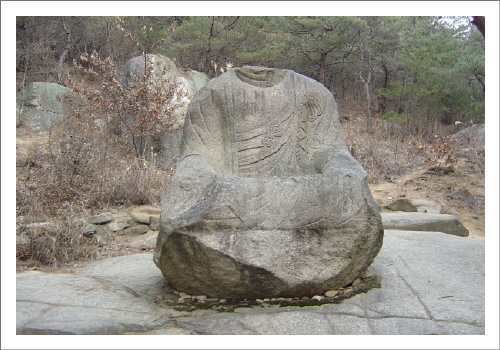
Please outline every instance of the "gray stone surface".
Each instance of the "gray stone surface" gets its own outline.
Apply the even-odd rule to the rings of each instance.
[[[371,264],[382,244],[383,233],[380,215],[366,183],[366,172],[348,151],[343,137],[336,103],[331,93],[316,81],[291,71],[254,67],[244,67],[231,70],[212,80],[195,97],[189,106],[183,133],[180,159],[174,175],[169,182],[162,200],[161,230],[155,255],[155,261],[171,285],[190,294],[204,294],[211,297],[265,297],[321,294],[328,290],[342,287],[352,282]]]
[[[459,141],[465,143],[460,146],[462,152],[467,152],[474,151],[472,152],[484,151],[485,147],[485,124],[475,124],[471,126],[459,131],[455,135],[459,140]]]
[[[183,133],[182,129],[170,133],[161,135],[155,137],[154,142],[154,150],[157,155],[157,164],[166,167],[173,167],[177,162],[177,160],[180,154],[181,145],[181,141]]]
[[[167,91],[173,87],[175,92],[173,98],[169,103],[171,107],[168,119],[174,123],[172,130],[178,130],[170,133],[155,135],[153,139],[153,151],[156,155],[156,160],[157,164],[167,167],[173,166],[175,162],[175,158],[179,156],[180,150],[180,138],[182,135],[182,128],[189,103],[193,97],[209,80],[207,76],[203,73],[189,70],[185,72],[181,68],[176,65],[175,61],[165,56],[157,54],[146,54],[146,61],[154,64],[153,72],[151,76],[151,81],[156,85],[162,87]],[[144,56],[140,55],[127,61],[123,69],[123,82],[126,87],[134,81],[134,76],[142,77],[144,74]],[[170,113],[174,117],[170,118]]]
[[[133,212],[129,215],[131,215],[132,219],[138,223],[145,224],[149,225],[150,221],[150,214],[141,212]]]
[[[141,235],[147,233],[149,230],[149,226],[145,225],[133,225],[135,226],[128,227],[123,230],[123,233],[126,235]]]
[[[90,224],[104,224],[110,222],[114,220],[114,218],[112,214],[108,212],[104,212],[106,213],[102,213],[95,215],[91,216],[87,218],[87,222]]]
[[[175,77],[180,75],[180,71],[172,60],[166,56],[155,54],[147,54],[144,56],[142,55],[131,58],[124,64],[123,70],[122,83],[126,86],[132,85],[132,84],[145,75],[145,67],[149,64],[153,64],[153,71],[151,75],[152,82],[156,84],[162,84],[169,80],[171,80],[172,85],[175,81]]]
[[[160,216],[158,215],[152,215],[150,218],[149,226],[151,230],[156,231],[158,231],[160,228]]]
[[[84,267],[76,269],[75,274],[90,276],[112,281],[130,289],[133,293],[141,296],[157,292],[161,289],[164,283],[164,278],[161,273],[156,267],[152,259],[151,254],[136,254],[111,258],[91,263]]]
[[[90,236],[97,232],[97,226],[94,224],[90,224],[86,223],[81,227],[81,231],[84,236]]]
[[[141,298],[132,290],[124,286],[104,279],[68,274],[23,273],[17,276],[17,288],[16,292],[17,306],[16,328],[18,334],[120,334],[133,331],[144,331],[171,323],[165,316],[165,310],[159,309],[149,302]]]
[[[17,93],[17,122],[25,122],[32,130],[42,132],[47,132],[57,123],[66,119],[69,112],[68,103],[64,101],[65,96],[70,96],[73,91],[59,84],[40,82],[33,82]]]
[[[105,259],[74,270],[73,274],[53,274],[34,272],[17,274],[16,312],[17,334],[219,334],[291,334],[356,335],[421,335],[432,334],[455,335],[485,335],[485,277],[484,242],[437,232],[426,232],[387,230],[382,249],[369,270],[382,277],[381,287],[345,300],[338,304],[301,307],[256,306],[251,308],[239,308],[231,313],[202,310],[191,312],[180,312],[154,304],[155,296],[172,289],[162,284],[163,278],[152,262],[152,254],[148,253]]]
[[[406,199],[398,199],[387,206],[388,209],[396,211],[413,212],[415,212],[419,211],[417,209],[410,200]]]
[[[124,229],[131,226],[134,222],[132,218],[131,217],[127,217],[109,223],[108,226],[108,227],[111,231],[116,232]]]
[[[420,212],[432,214],[441,214],[441,205],[438,204],[434,202],[427,200],[412,200],[411,203],[416,207],[418,212]]]
[[[469,232],[454,215],[446,214],[434,214],[419,212],[383,212],[381,213],[384,229],[392,229],[416,231],[427,231],[440,232],[465,237],[469,236]]]

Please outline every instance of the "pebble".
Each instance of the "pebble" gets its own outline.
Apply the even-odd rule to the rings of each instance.
[[[354,291],[352,287],[348,287],[344,289],[344,295],[353,293],[353,291]]]
[[[261,299],[260,299],[256,299],[255,301],[260,304],[261,304],[265,301]]]
[[[362,280],[361,278],[357,278],[357,279],[353,281],[352,286],[355,288],[362,284]]]
[[[114,220],[114,219],[113,215],[109,212],[105,212],[97,215],[91,216],[86,219],[89,224],[104,224]]]
[[[188,294],[183,292],[179,292],[180,297],[186,299],[191,299],[192,297],[192,296]]]
[[[330,290],[326,292],[325,291],[324,296],[330,298],[334,297],[339,294],[339,291],[335,290]]]
[[[207,296],[205,295],[197,295],[199,296],[195,296],[195,300],[202,302],[207,301]]]
[[[223,304],[227,302],[227,299],[221,299],[220,298],[219,303]]]
[[[322,296],[318,295],[314,295],[311,299],[312,300],[316,300],[321,301],[325,298]]]

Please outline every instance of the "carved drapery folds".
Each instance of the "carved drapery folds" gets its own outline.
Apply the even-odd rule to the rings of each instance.
[[[343,137],[336,104],[331,93],[319,83],[291,71],[256,67],[243,67],[229,71],[213,80],[195,96],[188,109],[184,130],[180,160],[175,174],[168,185],[162,201],[161,229],[155,254],[155,261],[171,285],[183,291],[219,297],[258,297],[299,294],[307,295],[346,285],[359,276],[373,260],[381,247],[383,234],[380,215],[366,184],[366,173],[358,162],[349,154]]]

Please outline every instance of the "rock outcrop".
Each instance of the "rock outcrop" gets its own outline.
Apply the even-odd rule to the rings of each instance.
[[[382,244],[383,234],[381,216],[366,183],[366,172],[347,150],[342,132],[336,103],[331,93],[314,80],[290,71],[257,67],[244,67],[231,70],[212,80],[195,96],[188,109],[181,146],[181,156],[175,173],[168,185],[162,200],[161,226],[154,259],[169,283],[178,290],[197,295],[203,294],[212,297],[260,297],[314,295],[350,284],[372,263]]]
[[[382,278],[382,288],[376,288],[337,303],[319,305],[319,301],[307,307],[283,307],[266,301],[252,307],[235,305],[234,312],[222,312],[215,309],[207,309],[205,304],[193,311],[178,311],[161,303],[165,295],[176,292],[166,287],[162,274],[152,262],[152,252],[104,259],[72,269],[72,273],[43,273],[35,270],[16,274],[16,284],[3,287],[16,302],[5,303],[1,311],[16,323],[16,331],[2,333],[3,348],[33,348],[31,337],[18,337],[14,335],[59,334],[103,335],[120,334],[163,334],[242,335],[246,334],[265,335],[417,335],[485,335],[485,242],[434,232],[411,232],[386,230],[383,247],[369,270]],[[461,336],[446,339],[456,339],[462,343]],[[218,337],[215,347],[221,348]],[[120,337],[128,342],[130,338]]]
[[[467,151],[477,152],[484,151],[485,147],[485,124],[475,124],[471,126],[457,132],[454,136],[458,138],[462,144],[462,152]]]
[[[156,54],[148,54],[135,57],[127,61],[123,69],[123,76],[122,81],[125,86],[129,86],[135,82],[137,78],[145,76],[145,69],[151,63],[153,70],[149,77],[153,85],[168,92],[173,86],[174,90],[174,94],[172,99],[169,103],[172,107],[172,111],[174,118],[174,123],[173,128],[181,128],[183,125],[188,105],[194,96],[201,88],[205,86],[209,79],[204,73],[190,70],[185,71],[178,67],[173,60],[165,56]],[[166,166],[170,166],[174,163],[180,152],[180,145],[179,141],[182,136],[182,130],[171,133],[156,135],[153,141],[154,152],[157,156],[157,162]]]
[[[469,236],[469,232],[454,215],[446,214],[433,214],[425,212],[409,212],[398,211],[394,212],[381,213],[384,229],[393,229],[411,231],[421,231],[440,232],[458,236],[467,237]]]
[[[68,114],[68,103],[64,101],[65,96],[73,94],[72,90],[58,84],[41,82],[32,82],[18,92],[16,97],[17,101],[17,123],[24,123],[29,126],[32,130],[39,132],[48,132],[53,126],[56,123],[66,119]]]
[[[413,204],[410,200],[402,198],[404,199],[399,199],[393,202],[387,206],[388,209],[396,211],[413,212],[417,212],[418,210],[414,204]]]

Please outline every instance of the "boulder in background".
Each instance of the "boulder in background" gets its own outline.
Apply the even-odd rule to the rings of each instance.
[[[53,83],[37,82],[32,82],[17,93],[17,112],[16,123],[24,123],[29,126],[32,130],[39,132],[48,132],[58,122],[65,120],[69,112],[68,103],[64,101],[64,97],[72,95],[72,90],[61,85]]]

